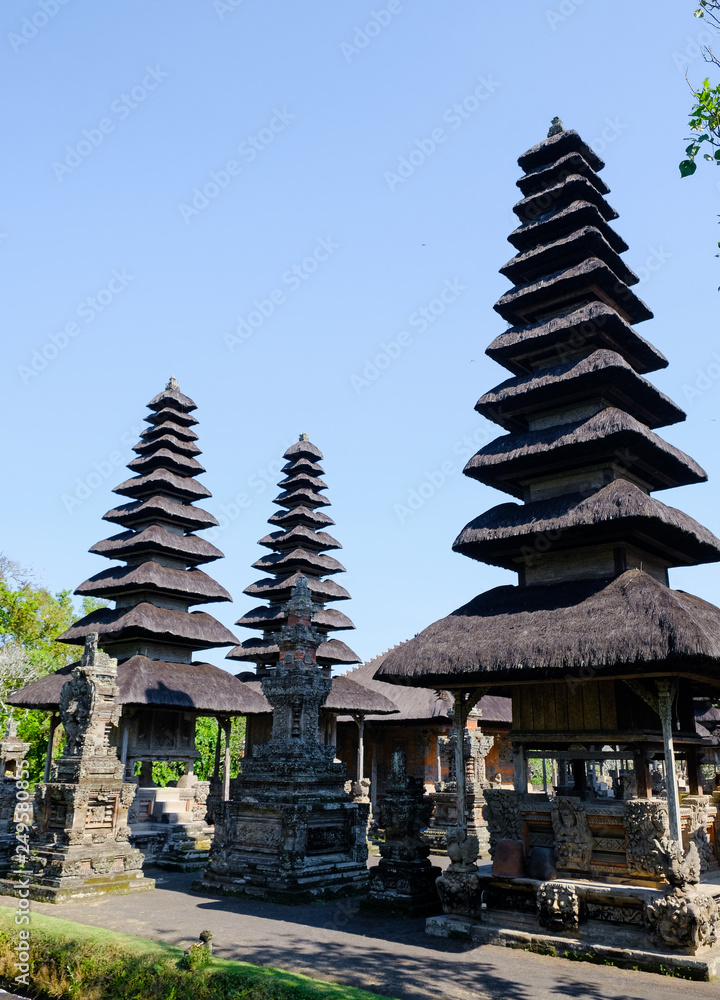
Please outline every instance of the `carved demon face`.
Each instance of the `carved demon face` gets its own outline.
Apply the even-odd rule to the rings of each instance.
[[[537,892],[537,901],[538,917],[540,925],[550,930],[572,930],[577,929],[579,921],[579,901],[574,887],[553,882],[547,882],[540,885]]]

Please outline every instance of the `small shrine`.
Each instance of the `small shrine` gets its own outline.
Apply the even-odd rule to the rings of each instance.
[[[90,552],[125,564],[105,569],[80,585],[74,593],[114,601],[115,605],[92,612],[61,635],[58,641],[76,644],[97,633],[99,647],[118,661],[116,703],[122,708],[110,737],[119,752],[126,779],[139,790],[130,812],[133,842],[153,861],[175,868],[199,868],[206,862],[212,832],[205,818],[210,783],[194,776],[196,718],[214,715],[219,721],[217,761],[222,730],[227,748],[230,717],[262,706],[257,696],[225,670],[193,658],[195,652],[237,644],[237,637],[211,615],[192,606],[231,601],[228,591],[200,568],[223,557],[222,551],[195,533],[218,524],[214,516],[194,504],[212,494],[195,478],[206,471],[198,460],[195,403],[180,391],[177,381],[171,377],[165,389],[150,401],[146,427],[134,449],[137,456],[127,466],[134,475],[113,490],[128,501],[108,511],[103,518],[124,530],[94,545]],[[11,705],[57,712],[62,688],[78,664],[71,664],[15,692],[8,700]],[[175,762],[185,770],[174,787],[158,788],[151,777],[153,761]],[[53,713],[46,775],[49,765],[57,714]],[[220,792],[228,794],[228,774]]]
[[[130,845],[130,830],[127,824],[128,809],[135,795],[135,784],[123,781],[124,767],[110,739],[111,732],[117,725],[121,710],[117,700],[117,660],[98,650],[96,633],[86,637],[83,657],[61,689],[59,711],[66,737],[63,753],[53,765],[49,783],[39,783],[36,790],[30,854],[24,874],[29,880],[29,899],[59,903],[70,899],[154,889],[154,880],[145,878],[142,871],[143,854]],[[16,893],[15,879],[0,880],[0,891],[8,896]]]
[[[455,552],[517,572],[517,586],[501,586],[480,595],[387,655],[377,675],[383,681],[454,690],[460,707],[476,703],[483,693],[508,691],[512,695],[514,789],[485,789],[492,871],[476,866],[477,843],[461,822],[444,896],[446,916],[428,921],[429,933],[467,935],[477,941],[539,942],[576,953],[621,947],[633,956],[648,951],[657,967],[670,961],[712,973],[718,963],[720,924],[716,803],[704,792],[701,764],[711,741],[695,724],[695,699],[716,695],[720,684],[720,609],[669,586],[670,568],[720,561],[720,540],[691,517],[653,497],[657,491],[705,481],[706,474],[694,460],[658,435],[657,428],[685,419],[681,409],[643,377],[668,361],[632,327],[653,314],[631,289],[639,280],[620,256],[628,247],[609,224],[618,216],[605,199],[609,190],[598,174],[604,164],[579,135],[555,119],[547,138],[519,158],[521,199],[514,209],[520,223],[509,238],[516,252],[501,271],[514,285],[494,306],[509,326],[486,350],[512,376],[481,397],[475,408],[505,431],[468,461],[465,474],[512,497],[467,524],[454,543]],[[545,788],[531,782],[531,767],[544,766]],[[678,791],[678,761],[685,767],[686,793]]]
[[[219,803],[215,810],[215,834],[207,870],[197,888],[203,892],[251,896],[293,903],[347,894],[364,890],[368,882],[366,832],[369,804],[353,802],[345,790],[345,766],[334,759],[335,748],[319,742],[319,711],[331,691],[330,668],[319,663],[316,657],[325,637],[313,622],[320,612],[311,599],[310,582],[301,574],[293,575],[290,598],[276,611],[283,624],[273,637],[277,659],[273,667],[266,666],[261,676],[262,692],[272,708],[272,733],[267,743],[254,745],[252,757],[243,759],[242,775],[235,781],[231,800]]]

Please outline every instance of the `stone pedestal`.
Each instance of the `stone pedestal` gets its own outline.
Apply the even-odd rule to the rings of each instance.
[[[230,800],[214,803],[215,834],[208,867],[197,888],[203,892],[241,895],[297,903],[363,891],[368,882],[366,831],[370,804],[353,802],[345,790],[345,765],[334,760],[334,747],[321,746],[318,740],[319,710],[330,692],[329,668],[318,667],[314,654],[322,638],[310,624],[314,611],[305,578],[301,577],[285,607],[288,622],[282,628],[278,642],[281,652],[281,662],[262,677],[262,691],[274,709],[271,740],[253,748],[253,758],[243,760],[242,775],[233,785]]]
[[[142,872],[143,855],[129,844],[128,808],[133,800],[136,785],[123,782],[123,766],[114,747],[109,745],[109,730],[119,719],[119,707],[115,704],[117,662],[97,649],[97,635],[90,635],[86,641],[83,658],[63,687],[60,698],[60,715],[66,734],[66,746],[62,756],[53,767],[52,781],[36,786],[35,819],[31,832],[31,850],[25,875],[29,877],[29,898],[42,901],[57,902],[109,893],[137,891],[154,888],[154,881],[146,879]],[[13,881],[2,880],[0,892],[13,895]]]
[[[433,806],[432,799],[424,793],[423,781],[405,774],[406,761],[402,751],[396,751],[385,796],[380,803],[378,813],[379,826],[385,830],[385,842],[380,845],[381,859],[378,866],[370,871],[370,890],[368,900],[370,906],[407,915],[427,914],[439,910],[439,901],[435,883],[442,870],[428,861],[430,849],[421,836],[421,832],[427,825]]]

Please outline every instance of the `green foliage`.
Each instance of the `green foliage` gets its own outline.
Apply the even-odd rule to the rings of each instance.
[[[210,964],[211,958],[211,953],[201,942],[195,942],[184,954],[179,962],[180,969],[195,970],[204,968]]]
[[[375,994],[340,984],[328,983],[264,966],[255,966],[245,962],[221,960],[207,954],[206,963],[193,969],[180,968],[183,949],[168,945],[33,913],[29,939],[30,959],[29,986],[19,987],[15,981],[17,953],[12,950],[18,939],[18,929],[13,923],[15,910],[3,907],[0,916],[0,980],[10,990],[20,988],[23,994],[67,1000],[187,1000],[358,1000],[383,1000]]]

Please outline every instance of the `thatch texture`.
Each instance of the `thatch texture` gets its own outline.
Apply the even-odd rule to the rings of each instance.
[[[278,631],[287,619],[279,604],[274,604],[270,606],[259,606],[254,608],[237,621],[237,625],[253,628],[261,628],[267,631]],[[313,625],[317,627],[324,627],[330,630],[346,630],[355,628],[354,623],[342,612],[334,608],[318,608],[313,616]]]
[[[500,269],[500,273],[518,285],[571,266],[586,258],[595,257],[602,261],[628,286],[637,284],[639,278],[610,246],[598,229],[587,226],[549,244],[543,244],[521,253],[517,254]]]
[[[283,457],[289,461],[294,461],[301,458],[306,458],[311,461],[318,462],[322,460],[323,456],[322,452],[303,435],[300,440],[289,447],[285,452]]]
[[[254,568],[273,573],[283,574],[292,572],[311,573],[323,575],[335,574],[346,571],[344,566],[334,558],[301,548],[294,548],[289,551],[274,552],[263,556],[252,564]]]
[[[280,525],[284,527],[289,527],[299,524],[316,527],[323,527],[330,526],[335,524],[334,520],[324,512],[315,510],[305,505],[301,505],[286,510],[275,513],[268,518],[268,523]]]
[[[568,494],[522,505],[507,503],[493,508],[472,521],[465,527],[453,544],[453,550],[476,559],[513,569],[518,557],[535,557],[539,554],[607,542],[629,542],[657,555],[671,566],[692,565],[718,561],[720,557],[720,539],[688,515],[649,496],[633,483],[619,478],[592,495]]]
[[[625,252],[629,248],[625,242],[605,221],[601,213],[595,205],[586,201],[575,201],[569,205],[536,221],[526,223],[514,230],[507,239],[517,250],[526,250],[561,239],[571,232],[589,225],[599,230],[612,249],[619,253]]]
[[[180,454],[190,457],[194,457],[201,453],[200,448],[193,441],[182,438],[171,432],[158,433],[157,428],[153,428],[149,437],[143,434],[139,442],[131,449],[139,455],[146,455],[153,454],[165,449],[174,454]]]
[[[187,426],[173,419],[168,419],[158,423],[154,419],[158,416],[153,413],[153,423],[141,433],[140,437],[142,442],[149,442],[165,436],[169,435],[176,440],[181,439],[186,442],[193,442],[198,439],[198,435]]]
[[[187,413],[197,409],[196,404],[187,396],[182,393],[176,388],[167,388],[157,395],[147,404],[149,409],[158,412],[162,411],[167,407],[174,411],[178,410],[184,413]]]
[[[142,455],[128,463],[128,469],[141,474],[145,474],[155,469],[165,469],[183,475],[191,476],[205,473],[205,468],[196,459],[186,456],[183,452],[172,450],[166,447],[155,450],[148,454]]]
[[[595,172],[604,168],[604,161],[586,144],[575,130],[564,130],[546,138],[528,150],[518,158],[518,164],[524,172],[529,173],[546,167],[554,163],[561,158],[574,153],[580,154]]]
[[[227,653],[226,659],[259,663],[277,663],[280,655],[280,648],[274,638],[251,638],[238,645]],[[322,666],[348,665],[360,662],[360,657],[342,641],[334,639],[320,643],[316,653],[317,662]]]
[[[148,705],[197,711],[204,714],[244,714],[264,711],[264,699],[251,687],[241,682],[229,672],[210,664],[200,662],[182,663],[152,660],[144,656],[136,655],[118,664],[117,681],[119,692],[117,703],[123,705]],[[17,691],[8,700],[13,706],[29,709],[56,710],[59,704],[60,692],[76,664],[71,664]]]
[[[706,481],[706,473],[692,458],[666,442],[628,414],[618,408],[608,407],[586,419],[521,434],[510,434],[496,439],[481,449],[467,464],[464,471],[470,477],[519,497],[524,496],[523,479],[548,475],[603,462],[613,466],[622,465],[622,472],[631,472],[655,490]]]
[[[330,501],[309,489],[298,489],[282,493],[272,501],[280,506],[289,507],[296,507],[302,504],[306,504],[313,507],[330,505]]]
[[[156,496],[144,501],[136,501],[113,508],[104,515],[104,520],[120,524],[128,528],[138,526],[150,522],[165,522],[187,530],[198,530],[219,525],[217,519],[210,513],[189,504],[179,503],[166,497]]]
[[[145,419],[151,425],[158,426],[167,421],[180,424],[184,426],[189,427],[197,425],[198,421],[188,413],[171,407],[165,407],[146,416]]]
[[[607,348],[617,352],[640,374],[667,367],[667,359],[651,344],[628,325],[611,306],[602,302],[592,302],[577,308],[570,308],[550,318],[528,325],[518,325],[506,331],[492,341],[485,353],[494,360],[516,374],[530,374],[546,360],[546,367],[552,367],[562,360],[601,348]]]
[[[298,547],[315,550],[342,549],[341,544],[328,533],[321,531],[315,531],[305,525],[299,524],[285,531],[278,531],[272,532],[260,539],[258,544],[277,551],[282,551],[292,548]]]
[[[388,654],[377,673],[377,679],[393,683],[451,687],[515,684],[530,681],[613,676],[673,675],[701,676],[720,688],[720,609],[692,595],[672,590],[640,570],[631,570],[610,581],[576,581],[555,585],[494,588],[442,619]]]
[[[207,540],[191,535],[180,535],[166,529],[160,525],[151,525],[138,531],[127,531],[97,543],[88,551],[114,559],[122,559],[144,553],[157,553],[184,560],[188,564],[197,564],[216,560],[223,557],[223,553]]]
[[[580,174],[568,174],[555,184],[526,196],[513,206],[513,210],[521,222],[532,222],[549,211],[549,205],[569,204],[574,201],[584,201],[594,204],[607,222],[618,218],[618,214],[606,201],[589,178]]]
[[[538,373],[508,379],[479,399],[475,410],[509,430],[526,430],[529,416],[561,406],[569,406],[589,400],[602,399],[611,405],[622,409],[650,428],[658,427],[685,420],[685,413],[672,400],[636,373],[632,367],[616,352],[602,349],[595,351],[584,358],[573,360]]]
[[[299,577],[304,574],[295,573],[290,576],[276,579],[267,578],[249,586],[244,591],[246,595],[257,597],[267,597],[278,603],[289,599],[291,590],[297,583]],[[308,587],[314,601],[350,599],[350,595],[346,589],[331,580],[322,580],[308,576]]]
[[[547,165],[543,165],[531,170],[516,182],[521,191],[525,195],[543,191],[553,186],[562,178],[574,174],[579,174],[586,177],[599,193],[604,195],[610,193],[607,184],[596,173],[581,153],[573,151],[565,154]]]
[[[123,496],[134,498],[143,498],[159,494],[163,494],[183,500],[192,501],[201,498],[208,498],[213,496],[207,488],[193,479],[188,477],[179,476],[170,471],[162,469],[157,469],[145,475],[133,478],[125,481],[115,488],[113,492]]]
[[[74,593],[81,596],[89,595],[105,598],[128,594],[135,591],[160,593],[181,598],[187,598],[189,604],[198,603],[224,602],[233,600],[228,591],[205,573],[197,569],[187,570],[173,569],[153,561],[147,561],[140,564],[133,564],[123,567],[113,567],[93,576],[78,587]]]
[[[234,646],[239,641],[229,630],[209,614],[196,611],[192,612],[163,608],[147,602],[143,602],[131,607],[105,608],[94,611],[80,620],[59,636],[58,641],[73,644],[82,644],[87,634],[98,632],[100,646],[112,655],[111,643],[123,640],[144,639],[167,643],[173,646],[186,646],[192,649],[206,649],[218,646]]]

